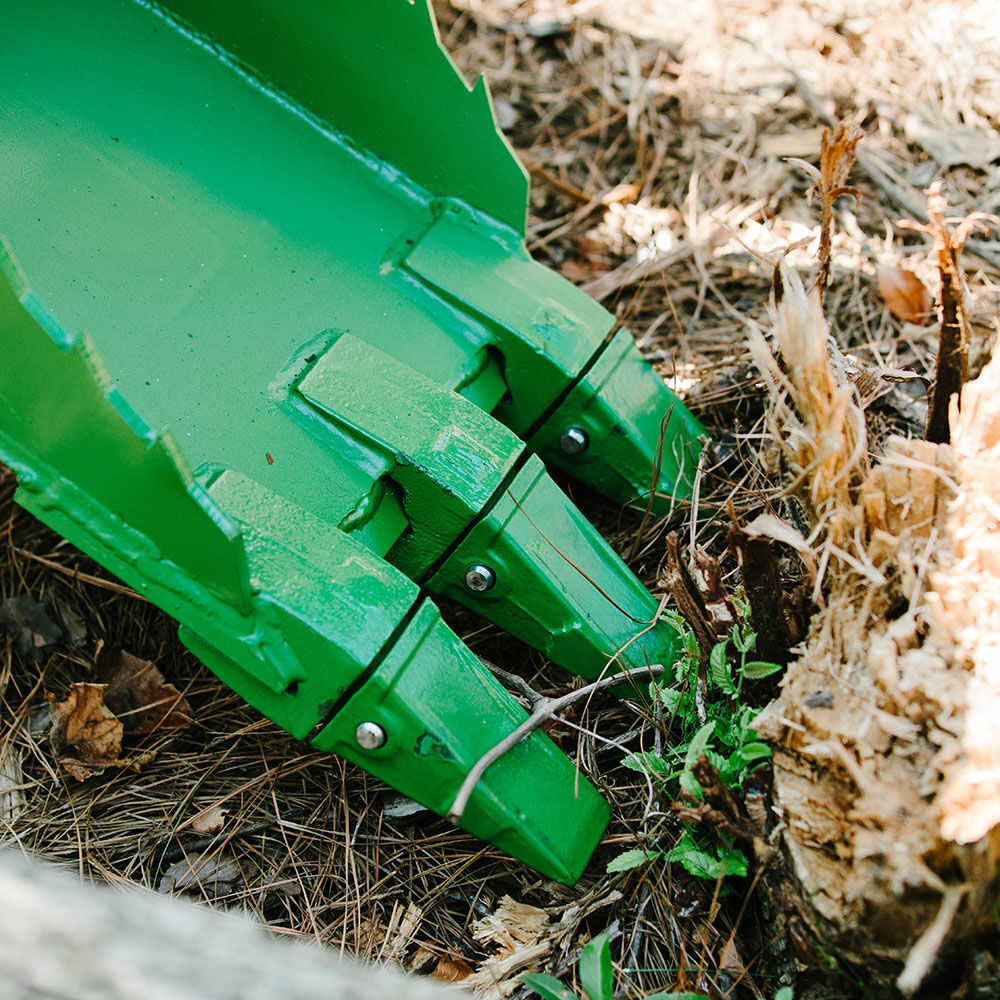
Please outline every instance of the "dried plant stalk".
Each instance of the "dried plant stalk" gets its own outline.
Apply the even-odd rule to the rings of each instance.
[[[936,366],[935,384],[930,397],[925,439],[937,443],[947,443],[950,439],[949,413],[952,399],[960,393],[968,377],[969,333],[964,275],[959,264],[959,258],[967,238],[988,216],[978,213],[959,219],[946,218],[948,203],[941,191],[941,184],[937,182],[928,190],[928,216],[931,222],[926,225],[909,222],[904,227],[925,232],[933,236],[941,285],[940,294],[940,315],[941,329]]]
[[[821,301],[829,282],[833,227],[833,205],[839,197],[849,196],[859,200],[861,194],[856,187],[848,186],[846,182],[855,162],[857,145],[864,136],[862,129],[855,123],[839,121],[832,132],[824,128],[821,138],[820,162],[818,168],[807,162],[797,158],[789,158],[813,179],[813,193],[820,199],[821,209],[820,240],[818,251],[819,267],[815,287]],[[780,301],[780,284],[776,283],[776,301]]]
[[[830,353],[818,287],[806,292],[797,273],[783,263],[779,266],[784,296],[772,313],[774,353],[759,329],[751,329],[748,337],[751,356],[766,381],[771,402],[767,416],[768,430],[779,445],[790,474],[786,492],[795,497],[814,526],[812,542],[821,554],[814,598],[819,596],[825,572],[835,571],[844,559],[855,562],[847,553],[863,519],[856,501],[868,471],[866,425],[854,387],[845,376],[839,352]],[[871,578],[882,579],[874,569]]]
[[[784,597],[779,577],[777,560],[769,538],[761,537],[750,537],[735,518],[727,537],[729,546],[736,556],[750,608],[750,622],[757,636],[756,652],[761,659],[785,665],[791,660],[792,637],[784,605]],[[731,517],[736,513],[731,509]]]

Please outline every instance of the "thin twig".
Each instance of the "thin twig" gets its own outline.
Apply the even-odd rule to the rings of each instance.
[[[545,697],[535,690],[521,677],[502,668],[479,655],[480,662],[499,680],[506,686],[514,689],[524,697],[532,709]]]
[[[448,820],[456,825],[460,822],[471,795],[489,767],[548,720],[570,705],[622,683],[639,679],[659,677],[665,669],[661,664],[647,667],[632,669],[594,682],[584,687],[557,698],[543,698],[536,704],[528,718],[499,743],[482,755],[466,776],[448,813]]]

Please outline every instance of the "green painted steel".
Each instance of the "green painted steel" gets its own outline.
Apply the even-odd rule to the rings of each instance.
[[[523,233],[528,191],[527,175],[494,125],[487,83],[481,77],[470,91],[440,47],[435,24],[425,0],[365,0],[353,3],[310,0],[282,3],[266,0],[172,0],[157,7],[178,21],[192,36],[222,50],[243,72],[351,143],[362,156],[379,158],[382,169],[399,173],[434,196],[455,196]]]
[[[527,716],[469,650],[456,657],[455,636],[442,624],[438,610],[428,601],[423,604],[411,625],[378,668],[315,740],[317,746],[342,754],[439,813],[447,812],[459,784],[475,762]],[[572,883],[578,878],[609,818],[607,806],[588,781],[577,782],[574,764],[537,731],[491,767],[476,789],[463,817],[463,827],[554,878]],[[390,734],[384,746],[368,753],[360,750],[354,737],[358,723],[373,721]]]
[[[240,694],[294,735],[343,754],[438,812],[445,812],[474,760],[516,726],[525,713],[446,626],[427,596],[452,596],[585,678],[674,658],[675,634],[654,620],[655,602],[546,473],[542,461],[559,466],[616,501],[667,510],[688,497],[701,448],[701,427],[639,356],[628,333],[588,297],[531,259],[524,246],[525,174],[494,126],[484,83],[466,88],[438,44],[426,0],[198,2],[10,0],[0,40],[0,232],[6,242],[0,272],[0,456],[19,475],[19,502],[177,619],[187,646]],[[463,818],[463,826],[557,879],[579,876],[607,821],[607,806],[548,739],[537,733],[486,771]]]
[[[666,514],[688,498],[703,446],[704,429],[683,404],[666,396],[661,382],[650,377],[650,366],[641,358],[628,331],[620,330],[595,363],[575,384],[562,404],[529,439],[529,448],[538,452],[550,463],[583,480],[607,496],[640,511],[649,508],[655,514]],[[570,426],[580,427],[597,445],[578,454],[566,455],[559,446],[560,435]]]
[[[624,566],[605,541],[549,477],[539,459],[533,455],[486,516],[474,525],[428,585],[432,592],[446,594],[544,652],[554,663],[591,680],[635,668],[674,660],[676,633],[664,624],[653,625],[658,604]],[[467,567],[477,564],[489,565],[496,573],[496,585],[483,593],[472,593],[462,583]],[[648,680],[639,685],[640,691],[648,690]]]
[[[382,480],[392,485],[408,518],[409,528],[390,550],[390,559],[417,580],[467,528],[470,521],[489,505],[507,477],[515,470],[525,446],[516,435],[465,398],[346,333],[331,345],[297,385],[297,392],[319,415],[373,454],[372,461],[380,463]]]

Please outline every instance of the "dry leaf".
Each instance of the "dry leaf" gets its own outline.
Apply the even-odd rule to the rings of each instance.
[[[87,630],[86,625],[81,615],[75,606],[70,600],[54,594],[51,599],[56,619],[69,643],[73,645],[81,645],[87,637]]]
[[[198,814],[191,823],[191,829],[195,832],[202,834],[212,833],[222,828],[224,823],[224,819],[228,811],[218,806],[214,806],[209,809]]]
[[[460,959],[452,959],[442,956],[428,978],[442,982],[449,983],[461,982],[473,973],[472,967]]]
[[[747,974],[747,970],[732,939],[728,939],[723,946],[718,960],[720,969],[739,979],[744,978]]]
[[[240,867],[233,856],[226,854],[215,856],[205,853],[195,853],[173,864],[164,872],[157,889],[158,893],[167,894],[173,892],[192,891],[211,899],[216,899],[230,894],[241,877]]]
[[[182,728],[190,724],[193,714],[190,704],[173,684],[167,683],[155,665],[123,651],[109,650],[100,659],[97,666],[98,679],[107,685],[104,701],[121,720],[129,734],[139,735],[165,729]]]
[[[60,763],[69,775],[80,780],[102,772],[117,762],[120,754],[123,731],[122,724],[103,702],[105,685],[85,684],[73,684],[67,700],[51,704],[49,737]]]
[[[934,303],[933,298],[925,285],[915,273],[902,267],[878,264],[877,269],[877,276],[879,291],[889,311],[896,317],[904,322],[926,326],[931,317]]]

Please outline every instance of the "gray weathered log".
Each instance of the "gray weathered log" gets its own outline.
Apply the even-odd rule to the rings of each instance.
[[[116,889],[93,886],[41,862],[27,860],[10,848],[0,849],[0,995],[7,1000],[259,1000],[382,1000],[439,1000],[456,994],[428,981],[346,960],[318,947],[276,940],[244,918],[135,888]]]

